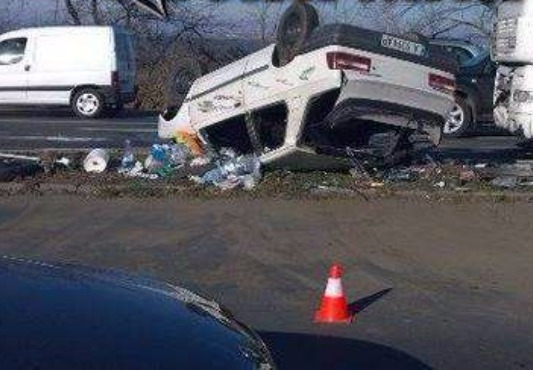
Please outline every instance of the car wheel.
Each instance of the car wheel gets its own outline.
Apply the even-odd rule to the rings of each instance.
[[[443,131],[444,137],[462,137],[466,136],[471,133],[472,122],[472,118],[471,109],[463,98],[457,96],[456,102],[447,119],[444,125]]]
[[[94,89],[82,89],[75,94],[72,100],[72,108],[74,112],[78,117],[88,119],[93,118],[97,118],[101,116],[104,110],[105,106],[103,95],[98,91]]]
[[[178,109],[183,103],[189,91],[196,79],[202,76],[203,72],[201,66],[197,61],[190,59],[183,59],[173,68],[173,72],[170,77],[169,84],[169,95],[167,103],[167,107],[170,109]]]
[[[288,64],[299,52],[313,30],[319,26],[319,18],[317,10],[311,4],[300,2],[295,2],[284,12],[278,25],[276,36],[276,44],[278,55],[280,65]]]

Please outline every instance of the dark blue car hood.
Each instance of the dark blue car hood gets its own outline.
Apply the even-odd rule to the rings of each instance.
[[[214,302],[181,288],[120,273],[77,266],[36,262],[2,257],[0,264],[0,369],[254,369],[269,361],[268,351],[255,334],[232,318],[230,314]]]

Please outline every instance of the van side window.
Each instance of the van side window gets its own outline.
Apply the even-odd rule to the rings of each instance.
[[[19,63],[23,59],[26,48],[27,38],[13,38],[15,39],[10,39],[0,42],[0,65],[9,65]]]

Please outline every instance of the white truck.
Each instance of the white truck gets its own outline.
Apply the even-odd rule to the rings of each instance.
[[[345,161],[338,161],[339,157],[353,156],[387,162],[411,150],[413,138],[425,137],[435,144],[439,143],[445,118],[454,105],[455,65],[443,54],[423,39],[409,39],[338,23],[318,28],[318,15],[310,4],[297,2],[289,7],[279,23],[277,43],[195,80],[190,72],[177,71],[176,86],[184,96],[159,118],[159,136],[166,139],[174,137],[177,131],[188,126],[209,146],[216,150],[225,147],[232,148],[241,154],[256,153],[264,164],[276,167],[305,169],[330,168],[336,164],[345,165]]]
[[[75,114],[83,118],[96,118],[106,112],[114,112],[120,109],[122,105],[134,100],[136,84],[136,63],[132,37],[124,29],[113,27],[45,27],[18,30],[0,35],[0,106],[71,106]]]
[[[497,2],[496,7],[497,13],[492,35],[491,46],[491,58],[499,64],[495,83],[494,100],[494,117],[496,125],[529,139],[533,138],[533,44],[532,40],[533,30],[533,0],[506,0]]]

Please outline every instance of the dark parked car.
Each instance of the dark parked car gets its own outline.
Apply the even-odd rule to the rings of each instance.
[[[256,334],[238,321],[227,311],[214,302],[182,288],[116,272],[69,265],[53,264],[0,257],[0,295],[2,299],[0,306],[0,369],[130,369],[274,369],[268,349]]]
[[[459,66],[469,62],[471,59],[484,52],[484,50],[478,46],[469,42],[464,40],[446,39],[432,39],[428,42],[433,45],[441,48],[443,52],[451,54],[456,61]]]
[[[476,130],[479,124],[493,121],[493,94],[495,77],[497,66],[491,61],[489,53],[485,51],[459,67],[459,71],[456,75],[457,90],[456,97],[456,104],[444,126],[444,135],[450,137],[461,137],[466,136]]]

